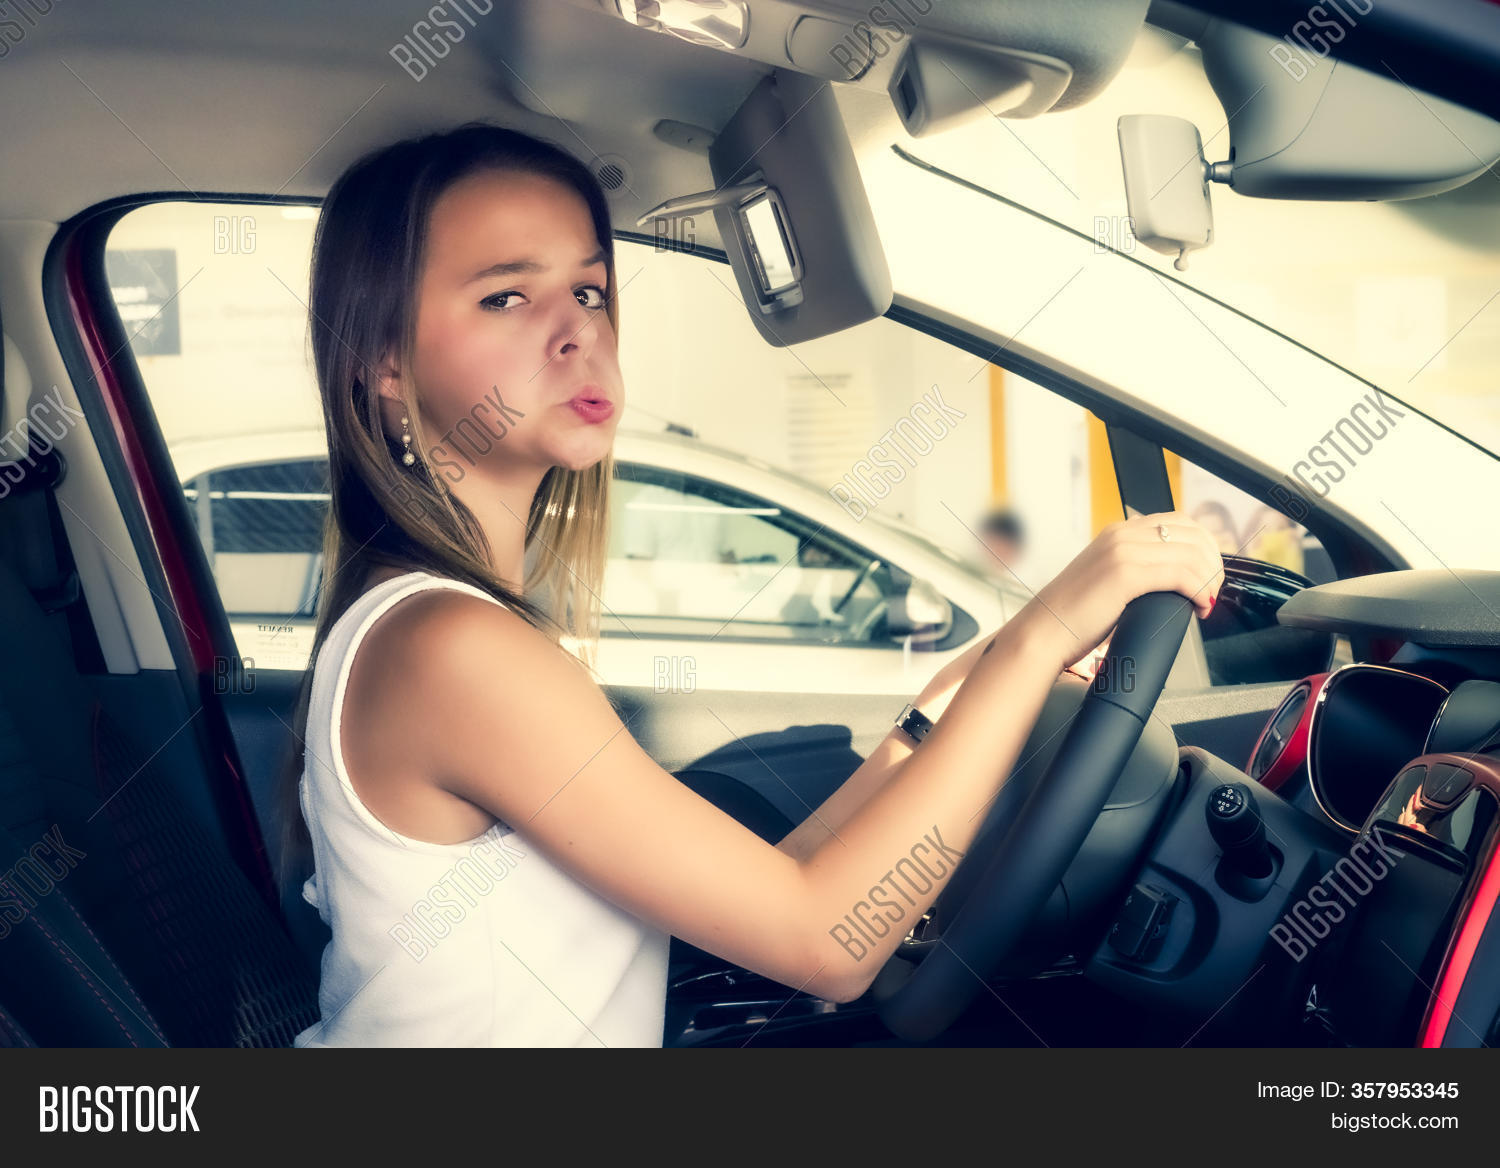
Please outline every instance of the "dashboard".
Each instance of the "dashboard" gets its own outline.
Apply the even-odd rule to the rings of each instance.
[[[1279,623],[1347,635],[1361,656],[1380,655],[1382,662],[1361,661],[1296,681],[1267,720],[1245,766],[1247,776],[1345,836],[1350,920],[1318,985],[1321,997],[1337,1004],[1340,1040],[1359,1045],[1396,1045],[1419,1033],[1423,1045],[1480,1046],[1500,1039],[1500,1034],[1500,873],[1500,573],[1412,571],[1357,578],[1298,592],[1278,612]],[[1349,862],[1363,850],[1359,872]]]
[[[1393,774],[1405,761],[1423,753],[1437,726],[1437,718],[1451,692],[1446,686],[1421,674],[1389,666],[1355,663],[1329,674],[1308,710],[1306,761],[1309,791],[1320,810],[1336,825],[1356,834],[1362,828]]]

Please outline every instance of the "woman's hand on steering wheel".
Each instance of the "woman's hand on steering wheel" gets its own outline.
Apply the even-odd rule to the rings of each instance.
[[[1210,613],[1224,579],[1222,558],[1215,540],[1203,526],[1179,510],[1136,517],[1108,525],[1058,575],[1035,595],[1018,616],[1054,630],[1059,670],[1086,656],[1110,635],[1127,603],[1145,593],[1172,591],[1187,597],[1201,619]]]
[[[1092,684],[1035,753],[1061,733],[1061,743],[1044,763],[1031,791],[988,818],[969,846],[953,884],[943,889],[942,944],[924,947],[916,961],[898,952],[885,962],[870,987],[881,1019],[896,1035],[914,1041],[929,1041],[951,1024],[1022,940],[1067,873],[1145,733],[1167,736],[1155,749],[1176,750],[1170,729],[1151,717],[1194,609],[1202,616],[1210,611],[1222,582],[1222,559],[1206,530],[1179,512],[1148,515],[1109,526],[1012,620],[1028,622],[1022,637],[1052,658],[1058,669],[1082,656],[1113,630],[1109,652],[1099,670],[1104,685]]]

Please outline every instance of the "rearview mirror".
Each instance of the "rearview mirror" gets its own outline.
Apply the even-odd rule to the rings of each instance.
[[[1255,197],[1306,200],[1394,200],[1433,195],[1462,185],[1483,174],[1500,156],[1500,122],[1430,94],[1418,94],[1393,74],[1369,71],[1345,61],[1331,60],[1296,49],[1290,37],[1277,38],[1221,20],[1213,20],[1197,37],[1207,78],[1228,115],[1230,160],[1225,179],[1237,194]]]

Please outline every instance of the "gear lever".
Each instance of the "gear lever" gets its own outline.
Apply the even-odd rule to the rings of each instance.
[[[1273,870],[1273,859],[1258,806],[1250,789],[1242,782],[1223,783],[1210,793],[1206,807],[1206,818],[1210,834],[1223,854],[1223,865],[1237,876],[1249,881],[1257,881],[1270,876]]]

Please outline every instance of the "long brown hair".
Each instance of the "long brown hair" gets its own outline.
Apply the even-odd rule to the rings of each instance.
[[[555,466],[546,473],[531,503],[526,527],[524,597],[492,570],[488,540],[474,515],[431,470],[410,373],[415,340],[416,298],[432,206],[451,185],[477,171],[498,170],[550,177],[576,190],[587,205],[606,261],[607,319],[619,331],[612,227],[604,195],[587,167],[556,144],[509,129],[473,121],[453,130],[395,143],[362,157],[336,180],[324,202],[314,237],[309,296],[309,329],[328,442],[331,506],[324,524],[322,580],[318,591],[314,642],[294,717],[294,738],[277,787],[282,832],[278,875],[283,889],[310,873],[310,839],[298,800],[313,670],[331,627],[362,592],[367,573],[377,565],[430,572],[477,586],[525,618],[555,642],[574,637],[583,663],[592,668],[599,623],[599,594],[607,546],[608,490],[613,474],[613,455],[581,472]],[[396,351],[416,463],[404,466],[402,445],[383,430],[376,388],[384,357]]]

